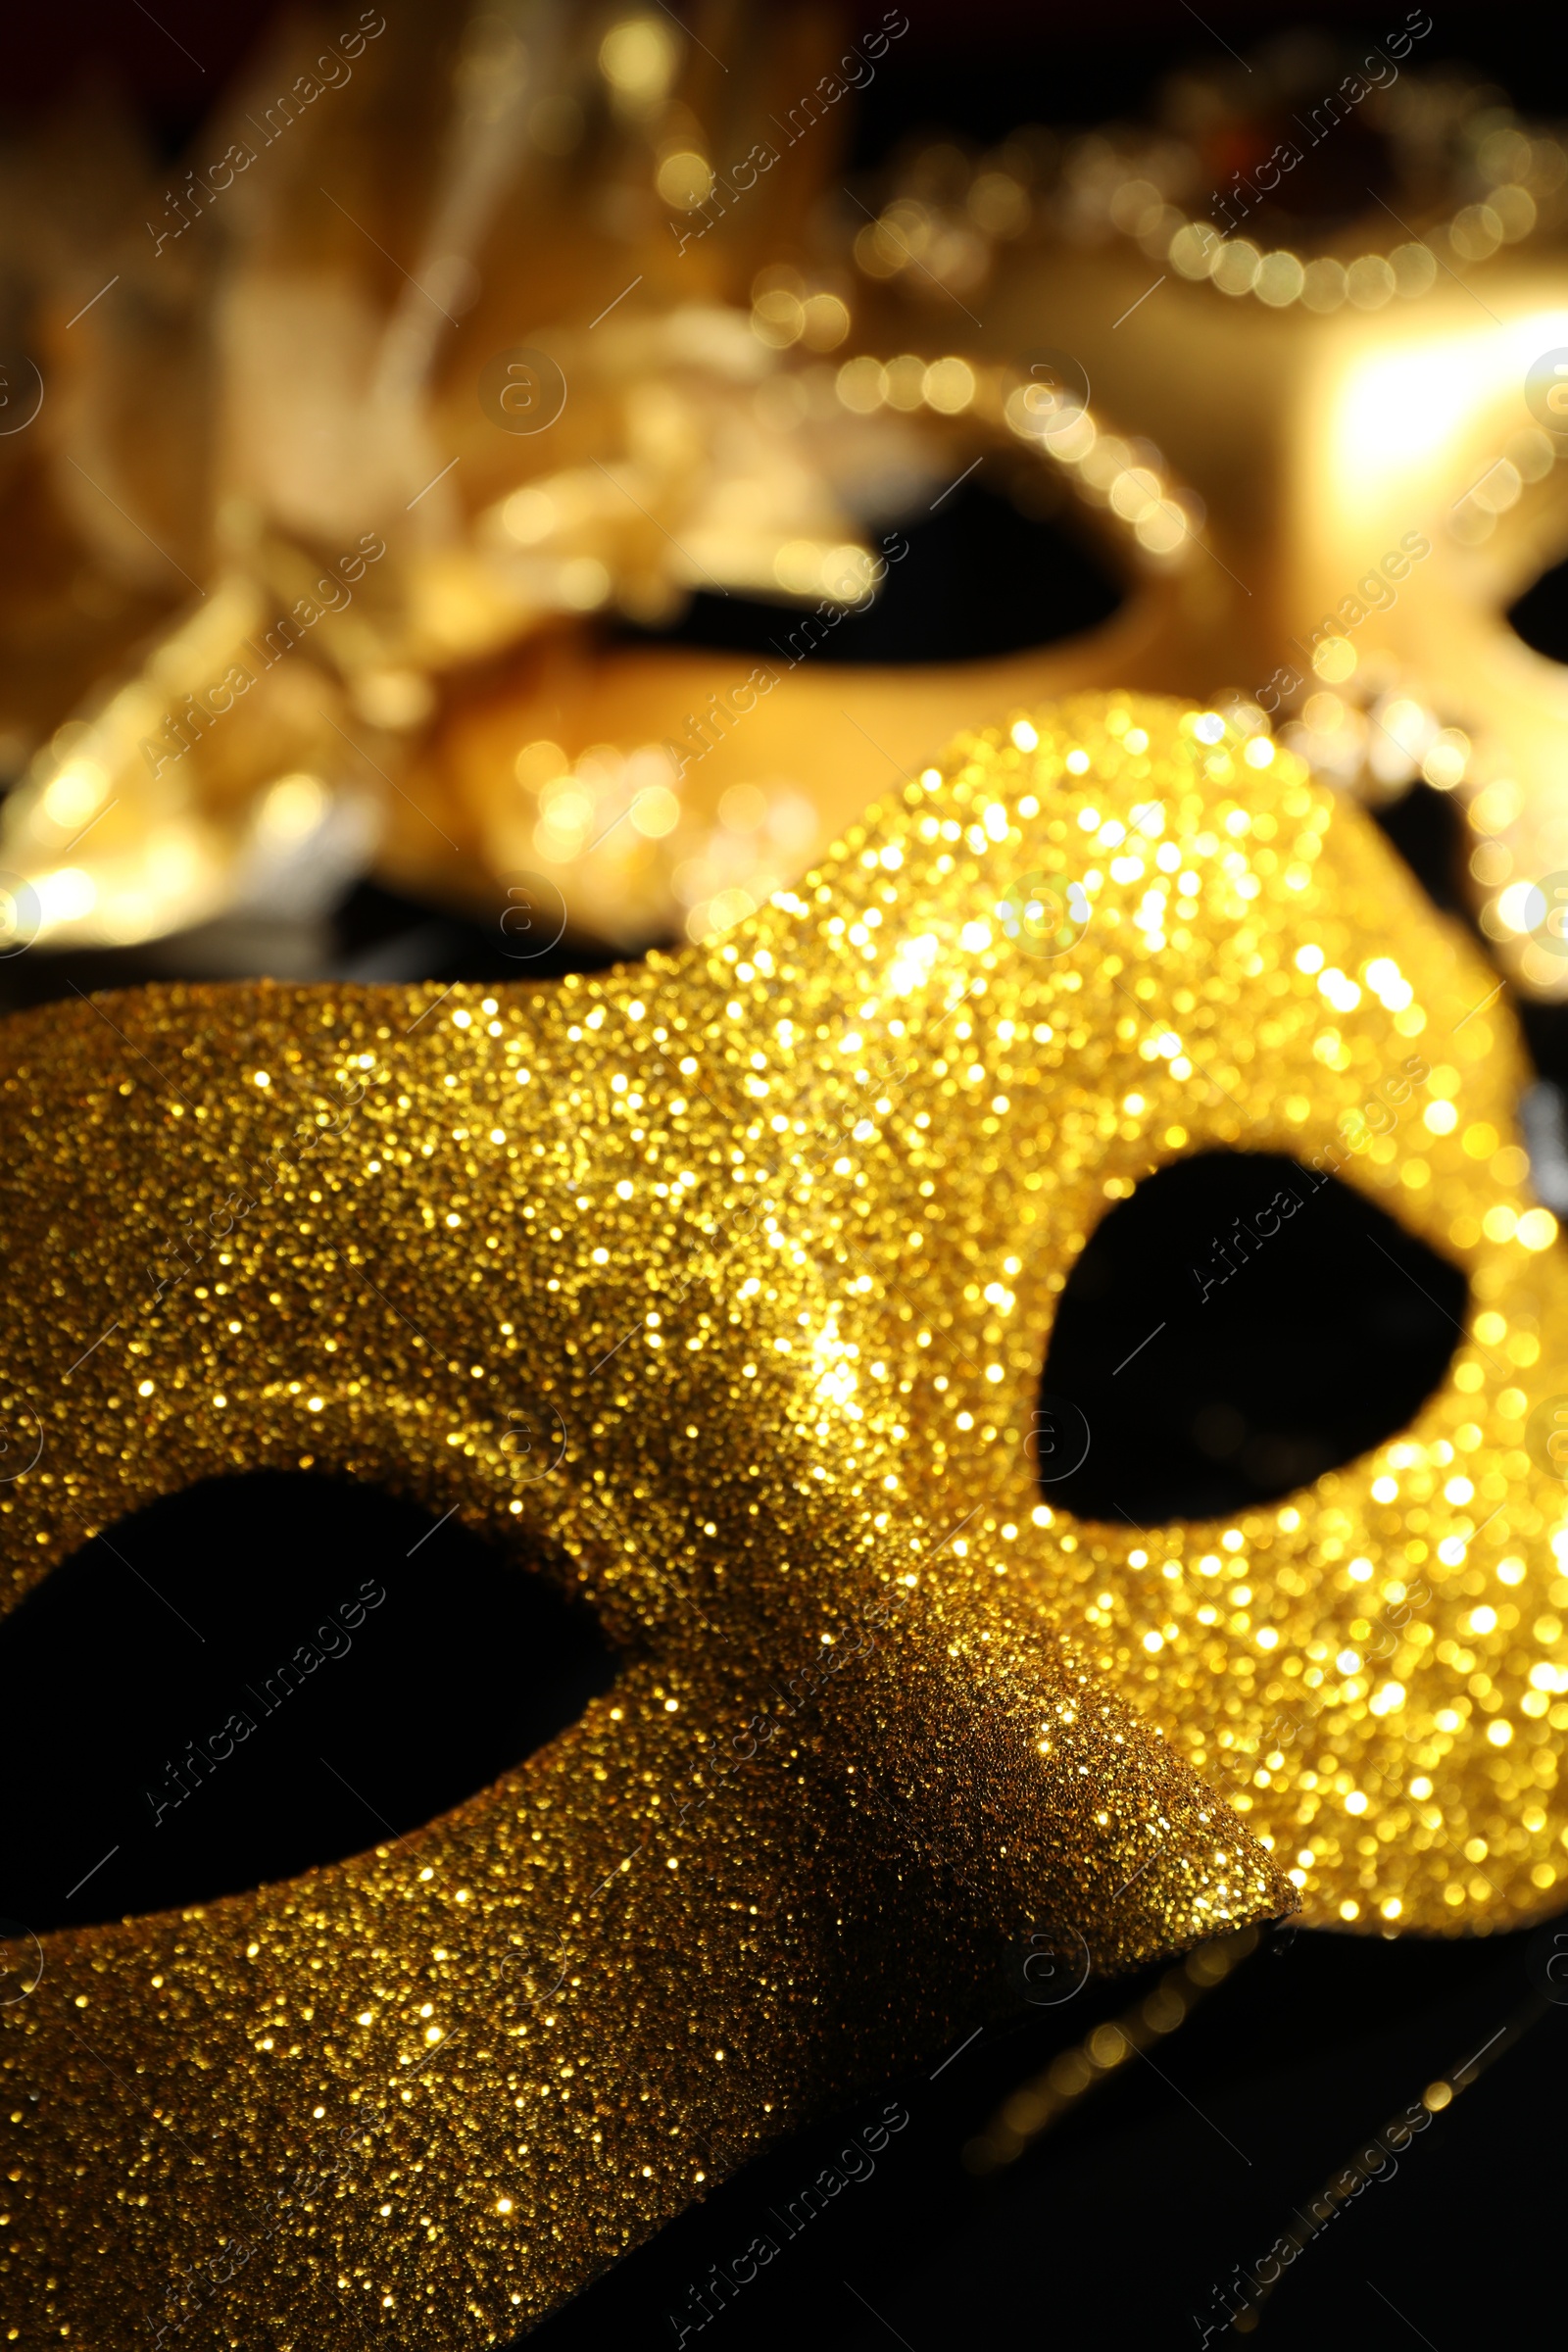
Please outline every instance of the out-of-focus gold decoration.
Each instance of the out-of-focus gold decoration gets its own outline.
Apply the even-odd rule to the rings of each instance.
[[[33,430],[0,446],[39,557],[75,569],[64,617],[14,629],[3,694],[13,759],[30,761],[0,825],[0,862],[45,943],[131,942],[232,910],[328,899],[366,861],[434,897],[482,898],[519,864],[557,880],[574,922],[622,947],[733,919],[793,872],[882,781],[905,734],[924,752],[977,706],[976,676],[924,682],[887,754],[877,724],[838,747],[836,797],[821,805],[799,723],[750,728],[739,772],[685,728],[754,666],[688,657],[704,687],[681,715],[681,666],[603,650],[599,623],[666,620],[699,589],[808,608],[815,635],[872,595],[900,542],[881,525],[939,495],[980,448],[1001,444],[1071,478],[1145,565],[1180,568],[1200,512],[1174,497],[1156,449],[1121,445],[1077,411],[1056,413],[1017,371],[950,355],[836,358],[851,330],[846,272],[768,260],[799,241],[839,134],[809,115],[714,237],[712,169],[761,97],[785,107],[825,62],[826,19],[731,24],[749,71],[742,102],[704,47],[650,14],[594,32],[568,9],[539,3],[477,12],[467,29],[430,10],[329,50],[310,76],[290,35],[203,136],[211,162],[154,200],[122,143],[87,172],[93,194],[30,304],[51,395]],[[179,430],[143,436],[140,408],[156,356],[179,381]],[[13,169],[39,209],[61,161],[47,140]],[[160,604],[174,608],[147,657],[114,672]],[[760,826],[727,820],[738,788],[769,811]],[[767,671],[776,680],[815,642],[809,633]],[[1004,664],[1012,694],[1051,680]],[[484,726],[499,702],[504,748]]]
[[[567,9],[544,5],[476,12],[467,27],[431,10],[322,57],[314,98],[289,103],[306,51],[292,30],[204,136],[216,163],[158,199],[122,169],[120,238],[104,239],[106,203],[38,304],[51,399],[31,434],[10,444],[16,494],[52,508],[56,532],[143,599],[187,603],[146,661],[107,691],[97,684],[8,805],[0,858],[35,895],[43,939],[129,941],[311,884],[329,890],[370,854],[455,897],[475,884],[473,828],[409,796],[408,759],[454,678],[514,646],[610,612],[657,620],[701,583],[755,588],[786,544],[864,555],[842,490],[848,476],[874,494],[879,467],[921,481],[930,464],[911,430],[876,433],[836,406],[787,436],[756,397],[791,366],[760,342],[700,256],[677,270],[666,210],[647,181],[671,128],[696,120],[674,87],[682,43],[654,18],[632,17],[600,39]],[[187,435],[150,448],[138,432],[146,345],[155,332],[182,376]],[[47,715],[24,655],[7,682],[18,743]],[[274,785],[303,774],[318,787],[314,823],[275,821]],[[763,73],[790,73],[800,33],[752,29]],[[780,211],[776,185],[751,208],[764,253]],[[41,146],[33,169],[54,181],[59,158]],[[514,359],[520,329],[552,347]],[[711,129],[728,120],[715,88]]]
[[[575,921],[604,940],[640,943],[682,930],[696,940],[745,917],[784,881],[795,878],[832,826],[849,822],[897,761],[887,743],[897,741],[908,766],[950,727],[966,693],[995,704],[1054,664],[1037,657],[906,673],[895,690],[885,674],[855,673],[848,709],[842,672],[804,695],[796,670],[908,552],[896,530],[875,555],[857,545],[791,540],[771,552],[768,587],[819,600],[804,619],[782,611],[771,658],[646,658],[612,686],[597,667],[558,661],[552,679],[564,734],[579,741],[596,713],[610,736],[571,757],[550,736],[514,748],[518,717],[514,692],[471,707],[416,770],[416,789],[463,806],[479,825],[490,871],[538,870],[556,882]],[[860,353],[815,382],[775,378],[805,408],[813,396],[860,419],[935,413],[950,422],[949,462],[957,474],[988,452],[1060,483],[1124,536],[1129,562],[1139,565],[1152,606],[1179,595],[1181,578],[1201,551],[1201,503],[1171,481],[1157,447],[1102,431],[1088,406],[1008,367]],[[630,731],[660,707],[667,704],[665,738],[621,749]],[[690,703],[682,714],[676,680],[690,678]],[[535,514],[532,490],[517,494],[525,517]],[[843,774],[831,760],[847,738]]]
[[[840,196],[836,158],[853,92],[835,80],[828,19],[742,12],[690,38],[658,13],[596,25],[521,0],[467,26],[419,11],[374,34],[286,122],[277,101],[299,60],[281,48],[205,140],[204,163],[154,204],[127,142],[94,122],[89,158],[43,142],[12,174],[40,250],[15,307],[35,319],[48,396],[34,424],[0,443],[24,560],[5,588],[4,725],[25,775],[0,819],[0,857],[44,941],[133,940],[228,909],[309,905],[365,864],[420,896],[494,907],[518,877],[579,929],[622,950],[738,920],[956,726],[1050,693],[1117,682],[1253,707],[1349,789],[1384,798],[1423,773],[1466,804],[1480,919],[1523,988],[1568,992],[1554,878],[1568,869],[1556,746],[1568,715],[1568,668],[1526,648],[1503,618],[1510,600],[1568,550],[1568,495],[1550,357],[1568,341],[1555,276],[1568,185],[1560,142],[1483,90],[1419,68],[1420,34],[1378,85],[1321,44],[1172,85],[1150,138],[1019,131],[983,156],[931,142],[892,169],[876,205]],[[979,467],[1028,505],[1062,499],[1100,529],[1129,587],[1124,610],[1077,639],[993,660],[878,670],[809,657],[830,636],[838,653],[919,519]],[[780,630],[760,655],[616,642],[613,623],[667,620],[695,593],[776,598]],[[1188,267],[1205,178],[1232,176],[1257,200],[1244,222],[1235,186],[1204,273]],[[1271,188],[1256,167],[1296,119],[1299,161]],[[1256,220],[1300,225],[1299,252],[1269,246]],[[152,209],[123,251],[105,224]],[[1372,216],[1403,242],[1363,252]],[[63,175],[80,192],[43,224]]]
[[[4,1225],[19,1250],[4,1401],[33,1450],[0,1506],[18,1598],[95,1527],[203,1475],[274,1464],[381,1480],[519,1547],[586,1593],[628,1657],[616,1688],[538,1757],[424,1830],[289,1885],[48,1940],[42,1981],[2,2017],[12,2140],[8,2299],[49,2336],[124,2341],[167,2312],[198,2346],[421,2329],[455,2343],[502,2342],[777,2133],[947,2042],[1004,1999],[1004,1952],[1042,1930],[1114,1970],[1282,1909],[1361,1933],[1514,1926],[1561,1903],[1568,1819],[1555,1752],[1568,1722],[1568,1489],[1532,1416],[1568,1393],[1568,1298],[1550,1215],[1529,1203],[1511,1114],[1523,1054],[1480,957],[1431,917],[1373,825],[1266,739],[1167,701],[1086,696],[964,740],[753,919],[678,958],[541,989],[165,988],[21,1016],[4,1029]],[[1212,1146],[1287,1152],[1345,1176],[1467,1271],[1473,1299],[1448,1373],[1403,1432],[1279,1503],[1149,1532],[1080,1522],[1042,1501],[1027,1442],[1055,1298],[1107,1205],[1160,1164]],[[149,1234],[214,1235],[182,1282],[149,1292]],[[1362,1107],[1374,1090],[1396,1113],[1376,1138]],[[507,1450],[520,1419],[549,1450]]]
[[[1028,127],[976,162],[947,141],[921,149],[879,215],[857,236],[856,258],[867,275],[888,280],[906,271],[959,294],[980,288],[990,273],[997,248],[1026,235],[1092,252],[1124,239],[1185,279],[1278,310],[1297,303],[1325,316],[1348,304],[1368,312],[1430,293],[1449,267],[1464,270],[1535,236],[1559,235],[1568,220],[1568,157],[1556,129],[1526,123],[1493,88],[1446,70],[1422,70],[1416,34],[1405,32],[1400,56],[1367,56],[1319,35],[1292,34],[1233,67],[1175,74],[1157,102],[1158,124],[1149,132],[1123,124],[1072,135]]]
[[[964,717],[1069,681],[1115,676],[1125,627],[1065,672],[1054,653],[870,679],[849,713],[839,679],[796,667],[834,623],[862,608],[906,544],[891,523],[937,503],[990,452],[1039,482],[1070,481],[1159,604],[1200,548],[1202,514],[1147,437],[1120,440],[1085,406],[1004,358],[870,350],[843,245],[808,224],[842,135],[815,91],[833,45],[826,18],[730,24],[749,77],[741,100],[704,43],[638,14],[592,34],[559,7],[480,12],[466,32],[429,10],[324,54],[301,103],[296,41],[274,51],[203,139],[208,161],[155,200],[126,139],[75,126],[90,196],[26,292],[52,394],[38,428],[9,445],[14,509],[30,518],[38,560],[74,575],[62,611],[16,618],[3,695],[11,757],[28,766],[0,826],[0,863],[45,943],[130,942],[234,909],[310,907],[366,863],[428,896],[489,900],[518,867],[542,873],[575,925],[620,947],[733,921]],[[698,590],[777,598],[785,649],[762,671],[790,694],[723,743],[754,662],[606,648],[605,620],[662,621]],[[48,141],[12,165],[23,197],[41,213],[62,158]],[[157,363],[178,383],[176,416],[144,434],[139,401]],[[713,172],[747,126],[766,132],[770,162]],[[138,629],[176,600],[148,657],[117,671]]]
[[[1473,840],[1465,878],[1509,976],[1531,995],[1568,995],[1562,915],[1568,826],[1560,749],[1568,719],[1568,668],[1522,642],[1504,615],[1522,592],[1568,554],[1568,315],[1560,287],[1568,169],[1557,133],[1522,123],[1494,92],[1407,65],[1385,89],[1320,112],[1311,94],[1338,90],[1356,56],[1311,41],[1254,61],[1258,76],[1186,76],[1166,95],[1163,131],[1141,148],[1126,134],[1021,132],[978,157],[945,141],[919,149],[892,172],[876,232],[856,247],[868,292],[950,332],[958,302],[984,312],[986,331],[959,336],[959,349],[1026,345],[1039,316],[1123,427],[1150,433],[1205,507],[1205,556],[1179,608],[1166,607],[1122,666],[1129,683],[1195,688],[1277,726],[1337,784],[1382,803],[1420,778],[1461,801]],[[1193,227],[1206,179],[1249,171],[1288,135],[1312,164],[1252,194],[1262,220],[1288,226],[1287,203],[1343,252],[1271,250],[1214,193],[1209,233]],[[1402,245],[1364,251],[1372,221]],[[1255,301],[1213,302],[1212,287]],[[1173,189],[1194,215],[1171,213]]]

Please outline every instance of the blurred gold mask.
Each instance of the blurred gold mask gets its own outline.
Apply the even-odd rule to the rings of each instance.
[[[612,36],[549,5],[366,15],[285,133],[269,109],[311,56],[288,35],[201,135],[178,196],[83,110],[67,172],[93,200],[60,220],[61,153],[46,137],[17,161],[19,205],[61,281],[31,291],[43,409],[0,437],[0,466],[24,554],[0,599],[0,748],[30,766],[0,826],[0,943],[134,944],[233,912],[299,922],[368,868],[417,897],[500,913],[518,875],[541,938],[566,926],[617,949],[714,933],[748,912],[952,730],[1052,695],[1108,685],[1253,700],[1313,763],[1378,798],[1422,772],[1468,803],[1470,879],[1487,925],[1524,987],[1559,995],[1568,829],[1555,780],[1566,673],[1506,627],[1505,608],[1568,544],[1554,360],[1568,348],[1558,278],[1568,168],[1560,141],[1424,63],[1420,11],[1362,81],[1332,49],[1179,80],[1158,129],[1012,136],[979,157],[944,139],[909,157],[869,207],[838,193],[852,92],[904,58],[905,12],[837,67],[850,27],[816,12],[731,11],[722,73],[706,43],[643,17]],[[1068,640],[980,661],[882,668],[796,659],[802,642],[847,651],[896,523],[927,520],[979,466],[978,481],[1040,509],[1080,493],[1128,592],[1122,612]],[[778,628],[746,656],[605,638],[605,616],[667,622],[694,593],[776,600]],[[1207,181],[1278,116],[1305,167],[1222,197]],[[1348,167],[1381,150],[1392,207]],[[21,282],[38,267],[18,229]]]

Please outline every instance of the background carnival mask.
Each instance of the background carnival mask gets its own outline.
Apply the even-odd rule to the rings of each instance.
[[[16,932],[61,943],[129,943],[232,910],[310,912],[367,865],[417,896],[491,907],[520,874],[539,934],[564,926],[615,948],[711,934],[743,915],[951,729],[1042,694],[1114,682],[1192,693],[1283,724],[1313,764],[1380,800],[1421,776],[1470,805],[1469,880],[1516,977],[1539,994],[1568,986],[1552,880],[1565,860],[1550,748],[1563,714],[1562,665],[1520,640],[1501,613],[1568,546],[1550,359],[1565,330],[1554,278],[1568,169],[1559,142],[1424,55],[1419,10],[1367,59],[1298,37],[1232,71],[1176,77],[1147,130],[1014,133],[985,155],[927,141],[895,165],[875,205],[840,185],[849,112],[906,37],[901,11],[858,30],[810,15],[729,17],[714,50],[653,14],[603,27],[543,4],[480,13],[466,29],[428,12],[270,51],[172,188],[149,178],[124,128],[78,121],[12,169],[38,231],[12,259],[15,302],[52,395],[3,449],[23,544],[5,717],[20,788],[0,838]],[[975,472],[1037,514],[1087,524],[1126,592],[1121,612],[1071,640],[973,662],[857,671],[851,714],[838,662],[908,540]],[[613,636],[667,627],[695,595],[747,656]],[[113,278],[102,282],[106,225],[142,212]],[[734,630],[734,606],[773,599],[775,626]],[[81,198],[59,217],[62,135]],[[1032,561],[1063,569],[1060,538]]]
[[[1461,876],[1507,969],[1529,994],[1555,999],[1568,989],[1557,888],[1568,855],[1556,758],[1568,698],[1556,570],[1568,550],[1561,245],[1568,159],[1554,131],[1520,120],[1494,87],[1421,59],[1431,20],[1415,11],[1369,55],[1305,32],[1282,36],[1250,60],[1173,75],[1147,129],[1022,134],[978,158],[943,141],[911,150],[855,248],[858,270],[887,287],[870,331],[886,346],[937,323],[971,358],[1020,357],[1055,393],[1041,444],[1076,468],[1089,495],[1135,518],[1154,496],[1140,474],[1156,446],[1205,542],[1196,563],[1123,654],[1119,679],[1195,692],[1277,725],[1318,771],[1383,805],[1421,779],[1466,805]],[[1078,413],[1091,388],[1102,425]]]
[[[1272,747],[1173,704],[1088,697],[966,741],[748,926],[677,961],[540,990],[164,990],[24,1016],[6,1029],[4,1200],[20,1300],[7,1411],[37,1448],[0,1509],[18,1594],[96,1525],[212,1472],[309,1460],[458,1510],[586,1593],[626,1657],[616,1688],[529,1764],[415,1836],[282,1886],[49,1941],[41,1983],[4,2016],[15,2101],[16,2286],[76,2334],[180,2326],[193,2344],[303,2329],[365,2342],[410,2324],[472,2343],[503,2341],[775,2134],[1004,2004],[1003,1954],[1038,1925],[1111,1970],[1290,1905],[1319,1924],[1438,1929],[1519,1922],[1554,1905],[1567,1829],[1552,1738],[1568,1721],[1563,1480],[1525,1439],[1568,1357],[1554,1220],[1518,1192],[1508,1115],[1517,1054],[1476,957],[1431,919],[1371,826]],[[1136,1530],[1079,1521],[1039,1498],[1041,1352],[1085,1238],[1152,1170],[1217,1147],[1291,1155],[1299,1189],[1249,1227],[1270,1248],[1336,1170],[1464,1271],[1471,1296],[1448,1373],[1402,1432],[1313,1487],[1223,1522]],[[216,1239],[196,1282],[147,1274],[150,1236],[204,1220]],[[555,1432],[548,1476],[519,1483],[505,1442],[516,1413]],[[939,1918],[918,1893],[937,1849],[951,1858]]]

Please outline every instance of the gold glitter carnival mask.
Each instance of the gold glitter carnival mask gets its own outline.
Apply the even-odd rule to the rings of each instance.
[[[1002,1954],[1042,1926],[1114,1970],[1300,1901],[1311,1922],[1439,1929],[1513,1925],[1554,1903],[1568,1827],[1554,1752],[1568,1720],[1564,1485],[1523,1443],[1533,1402],[1568,1385],[1555,1223],[1520,1194],[1508,1112],[1521,1058],[1478,958],[1431,914],[1368,822],[1273,748],[1166,702],[1088,697],[960,743],[747,926],[679,958],[538,989],[168,988],[21,1016],[0,1032],[8,1143],[0,1212],[13,1252],[6,1408],[31,1458],[0,1502],[5,1556],[19,1596],[96,1527],[203,1475],[303,1463],[398,1488],[502,1541],[586,1594],[625,1655],[617,1686],[520,1770],[406,1839],[262,1891],[48,1939],[36,1988],[5,2011],[8,2304],[48,2339],[129,2342],[179,2324],[183,2342],[506,2340],[782,2131],[937,2047],[1003,2001]],[[1147,1534],[1074,1522],[1043,1503],[1026,1443],[1055,1299],[1095,1224],[1152,1168],[1212,1146],[1286,1152],[1352,1182],[1467,1271],[1474,1305],[1446,1377],[1404,1433],[1281,1504]],[[148,1274],[161,1235],[215,1237],[182,1282]],[[554,1438],[518,1476],[517,1424]],[[1399,1630],[1374,1668],[1373,1618]]]

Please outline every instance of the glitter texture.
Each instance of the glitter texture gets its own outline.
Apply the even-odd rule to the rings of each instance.
[[[1009,2006],[1007,1955],[1042,1930],[1109,1972],[1293,1907],[1313,1923],[1450,1929],[1511,1925],[1551,1908],[1567,1859],[1553,1747],[1568,1719],[1564,1482],[1525,1445],[1530,1407],[1568,1383],[1554,1222],[1528,1200],[1511,1116],[1523,1060],[1484,964],[1428,907],[1372,827],[1283,754],[1167,702],[1096,696],[963,741],[745,927],[676,958],[537,989],[171,988],[44,1009],[3,1029],[0,1214],[12,1256],[3,1411],[37,1460],[0,1493],[0,1536],[14,1594],[122,1514],[197,1478],[265,1465],[341,1472],[419,1496],[586,1593],[626,1657],[616,1687],[524,1767],[420,1832],[288,1885],[47,1941],[43,1981],[4,2012],[8,2323],[30,2340],[129,2343],[178,2325],[183,2345],[505,2341],[776,2135]],[[1074,1522],[1042,1502],[1026,1445],[1054,1300],[1096,1221],[1155,1165],[1218,1145],[1325,1160],[1468,1272],[1473,1305],[1447,1375],[1407,1431],[1283,1504],[1146,1535]],[[1374,1619],[1397,1632],[1373,1667]]]

